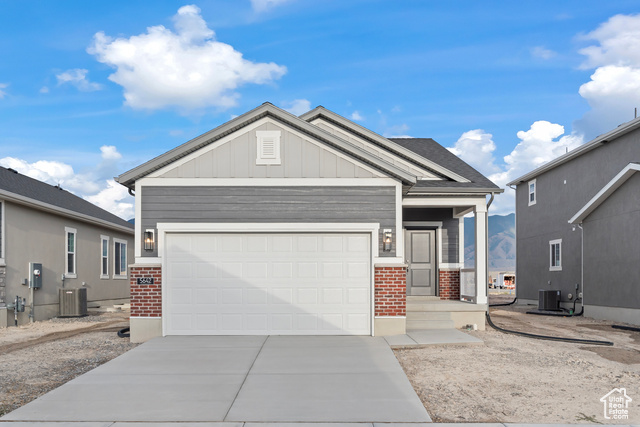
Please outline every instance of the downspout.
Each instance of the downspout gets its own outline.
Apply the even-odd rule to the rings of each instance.
[[[132,189],[130,188],[128,188],[128,192],[130,196],[131,195],[133,197],[135,197],[135,195]]]
[[[584,230],[581,224],[583,223],[581,223],[577,224],[581,231],[581,289],[582,296],[581,299],[581,304],[584,310],[585,303],[584,302]]]
[[[485,275],[486,273],[485,282],[485,286],[486,288],[485,293],[487,297],[487,314],[489,311],[489,304],[488,300],[489,296],[489,246],[488,239],[489,241],[488,227],[489,209],[495,197],[495,193],[491,192],[490,194],[490,198],[487,204],[487,209],[485,221]]]

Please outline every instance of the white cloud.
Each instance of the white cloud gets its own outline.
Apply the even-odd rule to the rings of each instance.
[[[400,125],[396,125],[388,127],[382,134],[387,138],[412,138],[408,134],[409,126],[406,124],[402,124]],[[384,119],[385,125],[386,123],[386,119]],[[380,113],[380,110],[377,111]]]
[[[363,116],[362,116],[357,110],[353,112],[350,117],[352,119],[350,120],[359,121],[363,121],[365,120]]]
[[[486,132],[480,129],[464,132],[452,147],[448,148],[451,152],[482,173],[487,176],[497,172],[501,169],[495,165],[494,153],[496,146],[492,139],[492,134]]]
[[[528,131],[518,131],[517,136],[520,141],[509,155],[504,157],[500,164],[496,163],[494,155],[496,147],[491,135],[479,129],[465,132],[450,150],[486,176],[498,186],[506,189],[505,193],[497,196],[491,208],[492,213],[501,214],[513,212],[515,208],[514,192],[506,187],[507,183],[552,160],[583,143],[583,137],[574,134],[564,135],[564,126],[546,121],[535,121]]]
[[[131,219],[134,215],[134,207],[133,198],[129,196],[126,188],[116,183],[112,178],[121,169],[117,162],[123,157],[117,150],[115,146],[102,146],[101,151],[101,160],[99,164],[89,168],[88,172],[76,173],[71,165],[57,161],[41,160],[31,163],[25,160],[10,157],[0,158],[0,165],[17,171],[22,174],[52,185],[59,185],[64,189],[73,193],[125,219]]]
[[[596,68],[589,81],[580,86],[579,94],[586,99],[591,108],[582,118],[575,123],[575,128],[590,137],[603,133],[616,127],[620,124],[634,118],[634,107],[640,107],[640,15],[615,15],[602,24],[595,30],[580,37],[584,40],[592,40],[598,43],[584,48],[578,51],[587,58],[581,66],[584,69]]]
[[[542,46],[536,46],[531,49],[530,52],[533,57],[545,60],[547,60],[551,59],[557,55],[555,51],[548,49]]]
[[[185,131],[178,129],[174,130],[170,130],[169,132],[169,135],[173,137],[178,137],[183,135]]]
[[[297,99],[290,101],[283,101],[281,104],[284,109],[289,112],[297,116],[305,113],[311,110],[311,102],[306,99]]]
[[[103,181],[106,185],[101,191],[94,195],[83,197],[88,201],[124,219],[132,219],[135,215],[134,210],[134,206],[132,202],[131,197],[128,193],[128,189],[112,180]]]
[[[70,69],[68,70],[56,75],[58,86],[66,84],[70,84],[76,87],[78,90],[86,92],[95,91],[102,89],[102,85],[94,82],[90,82],[87,78],[88,70],[84,69]]]
[[[118,152],[116,147],[114,146],[109,146],[105,145],[100,147],[102,159],[107,160],[117,160],[122,158],[122,154]]]
[[[260,13],[264,12],[288,2],[292,0],[251,0],[251,4],[253,9],[256,13]]]
[[[2,99],[7,95],[6,91],[2,90],[9,86],[9,84],[5,83],[0,83],[0,99]]]
[[[169,107],[177,107],[184,110],[191,110],[209,107],[226,108],[234,106],[239,97],[238,88],[247,83],[266,84],[282,77],[287,71],[286,67],[272,63],[258,63],[244,59],[242,54],[229,45],[215,40],[215,32],[208,28],[200,13],[200,9],[194,5],[180,7],[173,19],[175,32],[160,25],[147,28],[147,32],[127,38],[112,38],[101,32],[96,33],[92,44],[86,51],[96,56],[97,60],[116,69],[108,78],[124,88],[125,104],[136,109],[159,109]]]
[[[40,93],[45,94],[50,92],[50,90],[47,86],[43,86],[39,91]]]
[[[588,69],[601,66],[612,65],[640,67],[640,14],[635,15],[615,15],[601,25],[595,30],[580,37],[582,40],[595,40],[600,45],[593,45],[582,49],[578,52],[588,57],[582,65],[583,68]]]

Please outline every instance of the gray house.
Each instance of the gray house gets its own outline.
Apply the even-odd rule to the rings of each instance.
[[[59,312],[58,288],[86,288],[89,305],[108,305],[125,302],[129,300],[128,264],[133,261],[133,225],[120,218],[56,186],[50,185],[20,174],[13,170],[0,167],[0,327],[14,324],[14,311],[5,306],[14,302],[17,297],[26,298],[27,309],[19,315],[19,325],[28,322],[32,313],[33,320],[44,320],[57,316]],[[34,290],[32,302],[29,287],[22,283],[30,277],[30,263],[38,263],[43,266],[40,272],[41,288]],[[30,308],[33,301],[33,314]]]
[[[569,301],[569,293],[573,297],[582,295],[585,308],[585,315],[596,318],[640,324],[640,173],[640,164],[640,119],[634,119],[517,179],[508,185],[516,186],[517,292],[519,301],[536,303],[539,290],[561,290],[562,301]]]
[[[400,334],[412,327],[451,327],[474,323],[483,328],[486,305],[486,195],[502,191],[467,164],[430,139],[387,139],[320,106],[298,117],[267,103],[115,178],[121,184],[135,191],[136,209],[135,264],[131,266],[131,339],[139,342],[158,335],[240,335],[244,334],[367,335]],[[461,288],[460,273],[463,261],[463,215],[475,212],[477,249],[475,276]]]

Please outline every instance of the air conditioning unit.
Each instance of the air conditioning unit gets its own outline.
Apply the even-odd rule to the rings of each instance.
[[[87,288],[59,288],[59,301],[60,317],[78,317],[87,315]]]
[[[539,310],[552,311],[559,311],[560,307],[561,291],[559,290],[539,290]]]

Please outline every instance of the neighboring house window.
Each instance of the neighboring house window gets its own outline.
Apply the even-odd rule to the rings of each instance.
[[[65,269],[65,276],[69,278],[76,278],[77,276],[76,266],[77,246],[77,230],[72,228],[65,227],[65,236],[66,234],[65,243],[66,250]]]
[[[109,241],[109,237],[101,235],[101,248],[100,246],[101,253],[100,260],[101,264],[101,268],[100,279],[109,279],[108,267]]]
[[[126,241],[117,239],[114,238],[114,278],[127,278],[127,245]]]
[[[549,271],[558,271],[562,270],[561,253],[562,239],[554,240],[549,242],[550,248],[550,266]]]
[[[256,165],[281,165],[280,144],[281,131],[256,131],[257,143],[257,154]]]
[[[528,182],[528,204],[529,206],[534,205],[535,205],[537,200],[536,189],[536,180],[533,180]]]

